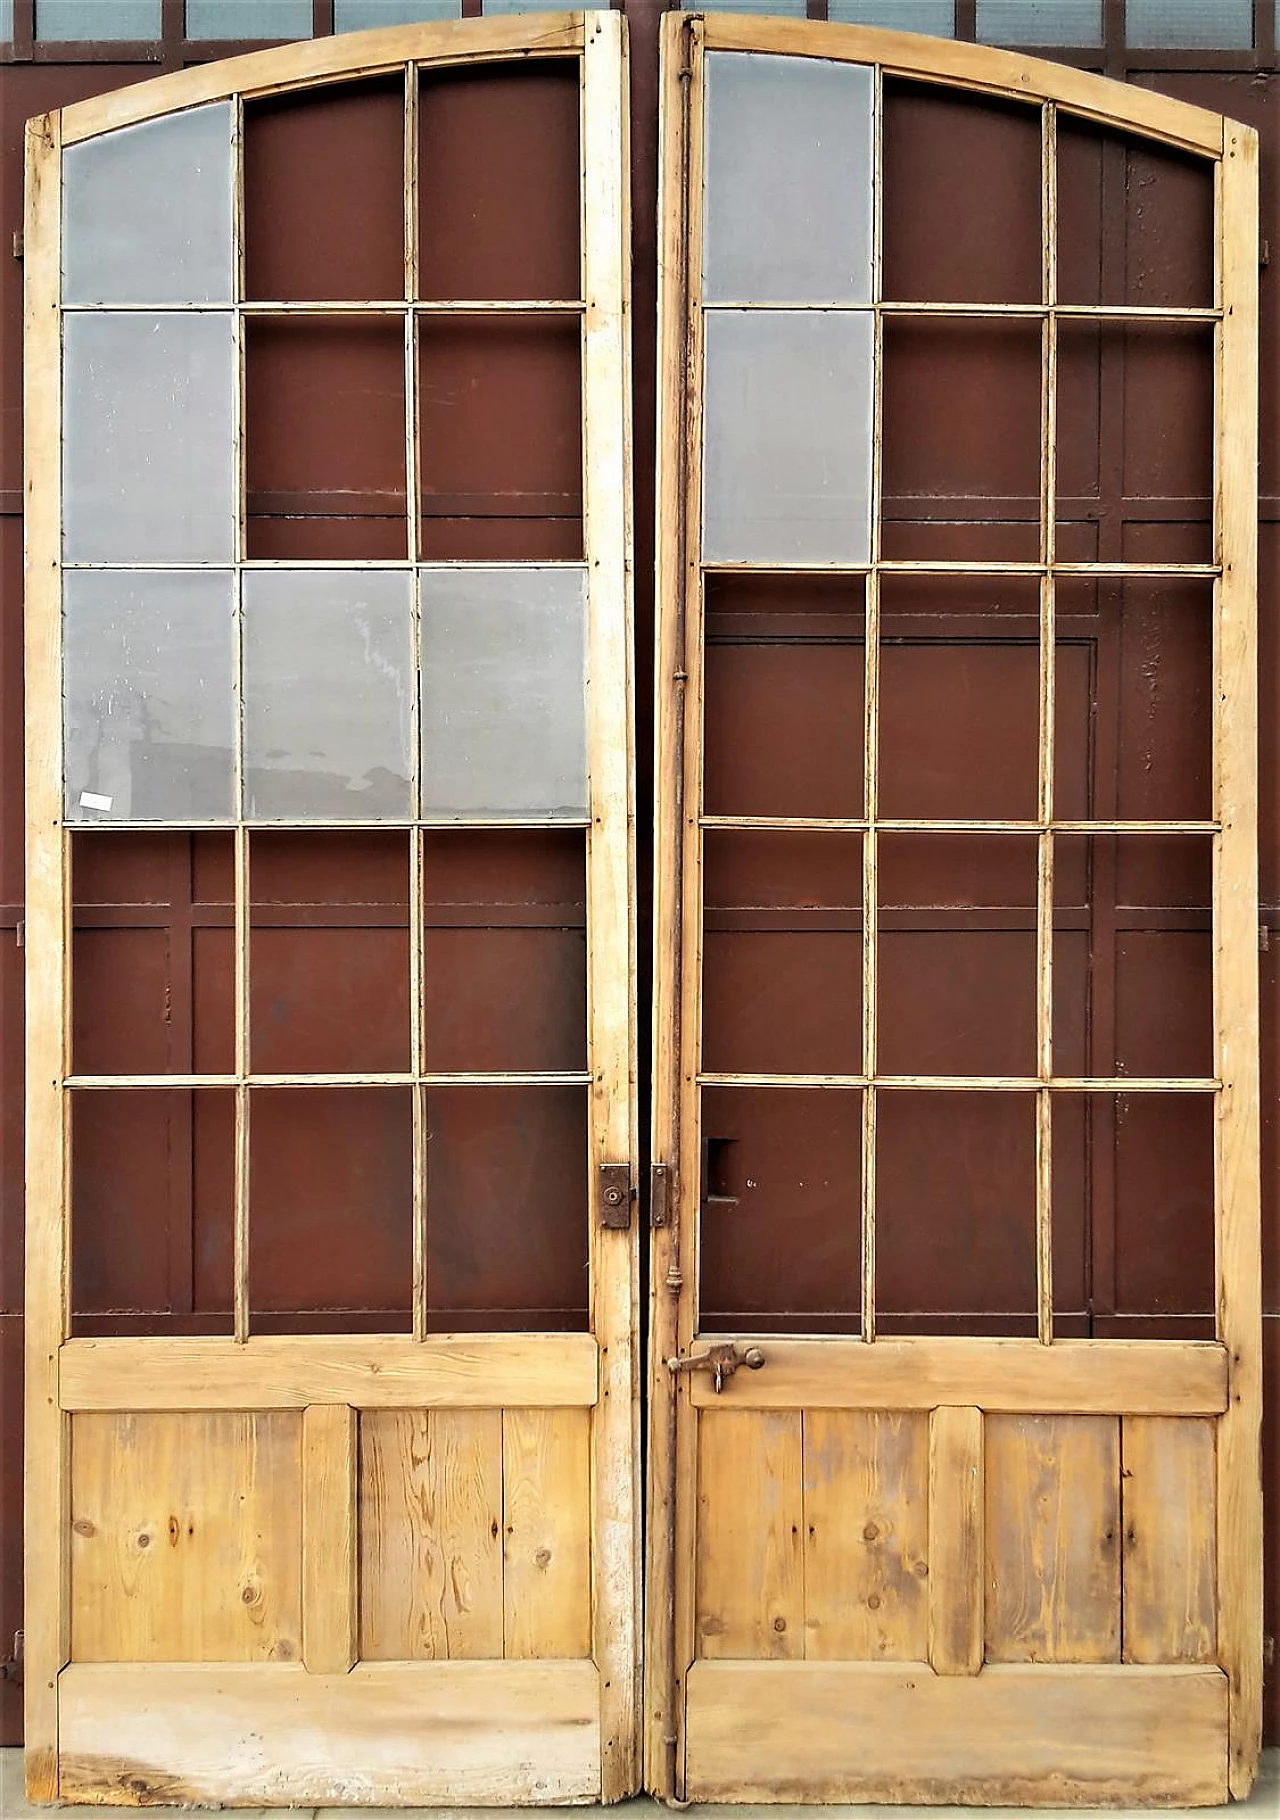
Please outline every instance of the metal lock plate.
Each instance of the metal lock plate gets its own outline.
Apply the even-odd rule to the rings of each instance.
[[[598,1174],[597,1200],[601,1227],[610,1229],[625,1230],[630,1228],[633,1193],[630,1164],[601,1164]]]

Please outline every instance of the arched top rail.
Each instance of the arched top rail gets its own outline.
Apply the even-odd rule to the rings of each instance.
[[[1252,133],[1215,113],[1181,101],[1054,62],[988,46],[855,25],[719,13],[667,15],[666,30],[686,29],[701,35],[706,50],[773,53],[879,65],[886,74],[918,78],[977,92],[1035,103],[1053,102],[1068,112],[1104,126],[1139,133],[1191,152],[1220,160],[1231,133]]]
[[[283,45],[163,76],[68,106],[61,113],[63,147],[119,129],[234,96],[253,98],[383,74],[409,63],[440,66],[489,60],[574,55],[583,51],[587,38],[622,33],[622,15],[604,11],[522,15],[445,21],[375,29]]]

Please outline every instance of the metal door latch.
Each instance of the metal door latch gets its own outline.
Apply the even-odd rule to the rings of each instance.
[[[685,1371],[705,1370],[713,1375],[715,1393],[721,1393],[726,1379],[732,1376],[741,1365],[754,1371],[762,1368],[765,1363],[765,1353],[757,1346],[744,1347],[733,1342],[723,1342],[711,1346],[707,1351],[681,1358],[667,1359],[667,1368],[673,1374]]]
[[[601,1164],[598,1174],[598,1203],[600,1223],[605,1229],[628,1230],[631,1223],[631,1209],[634,1195],[629,1164]]]

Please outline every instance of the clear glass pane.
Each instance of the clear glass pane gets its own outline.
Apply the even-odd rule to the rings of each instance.
[[[234,327],[230,314],[71,314],[64,322],[64,421],[63,444],[64,551],[67,561],[224,561],[232,559],[235,512],[233,478]]]
[[[186,35],[192,39],[219,40],[311,38],[313,29],[312,0],[186,0]]]
[[[11,40],[13,36],[13,0],[0,0],[0,40],[7,41]]]
[[[247,816],[262,818],[345,820],[408,819],[412,814],[411,708],[413,695],[411,577],[407,572],[354,570],[250,571],[244,576],[244,724]]]
[[[424,816],[451,818],[563,819],[585,817],[588,803],[585,707],[586,574],[579,568],[427,568],[420,570],[422,691],[422,796]]]
[[[978,0],[976,34],[979,41],[1001,44],[1037,46],[1100,46],[1103,42],[1102,0],[1020,0]]]
[[[63,643],[65,813],[71,821],[103,822],[230,819],[234,814],[234,580],[230,572],[126,572],[71,571],[64,578]]]
[[[130,41],[157,39],[161,36],[161,0],[37,0],[35,15],[35,37],[43,41],[99,40]]]
[[[1253,44],[1253,0],[1126,0],[1126,35],[1129,46],[1137,48],[1251,48]]]
[[[461,0],[335,0],[334,19],[335,32],[459,17]]]
[[[484,11],[486,15],[505,15],[535,11],[583,10],[607,10],[611,0],[485,0]]]
[[[704,263],[707,300],[724,302],[867,303],[871,297],[872,248],[873,72],[869,67],[783,56],[712,53],[707,57],[707,156]]]
[[[873,322],[869,313],[716,311],[706,314],[704,559],[774,563],[838,562],[858,566],[869,560],[872,423]]]
[[[955,27],[955,0],[829,0],[828,18],[833,21],[873,25],[885,28],[944,36],[953,36]]]
[[[63,300],[67,304],[231,302],[232,295],[232,118],[230,104],[220,103],[113,132],[68,148],[63,161]]]
[[[749,14],[764,14],[805,18],[807,11],[806,0],[710,0],[709,5],[702,0],[684,0],[684,10],[713,11],[727,11]]]

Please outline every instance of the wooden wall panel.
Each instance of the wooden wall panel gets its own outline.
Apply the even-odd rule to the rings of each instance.
[[[301,1416],[287,1412],[229,1414],[80,1414],[72,1420],[71,1575],[73,1661],[289,1661],[300,1656],[301,1504],[300,1448]]]
[[[943,1406],[933,1411],[929,1421],[929,1602],[928,1659],[937,1674],[973,1674],[980,1672],[984,1654],[984,1421],[983,1412],[974,1406]]]
[[[1120,1465],[1119,1420],[1112,1417],[990,1416],[986,1423],[985,1467],[986,1583],[986,1658],[994,1662],[1105,1663],[1120,1660]]]
[[[696,1577],[697,1649],[699,1656],[782,1660],[804,1656],[802,1416],[797,1412],[729,1412],[702,1415],[699,1420]]]
[[[497,1658],[503,1655],[502,1414],[497,1410],[388,1410],[366,1412],[361,1416],[359,1460],[360,1657],[375,1660]]]
[[[509,1658],[581,1658],[591,1655],[591,1572],[590,1412],[583,1410],[506,1410],[502,1414],[504,1576],[503,1619],[504,1654]]]
[[[1215,1424],[1206,1418],[1175,1419],[1124,1417],[1121,1424],[1123,1550],[1123,1660],[1139,1664],[1215,1661],[1216,1653]]]

